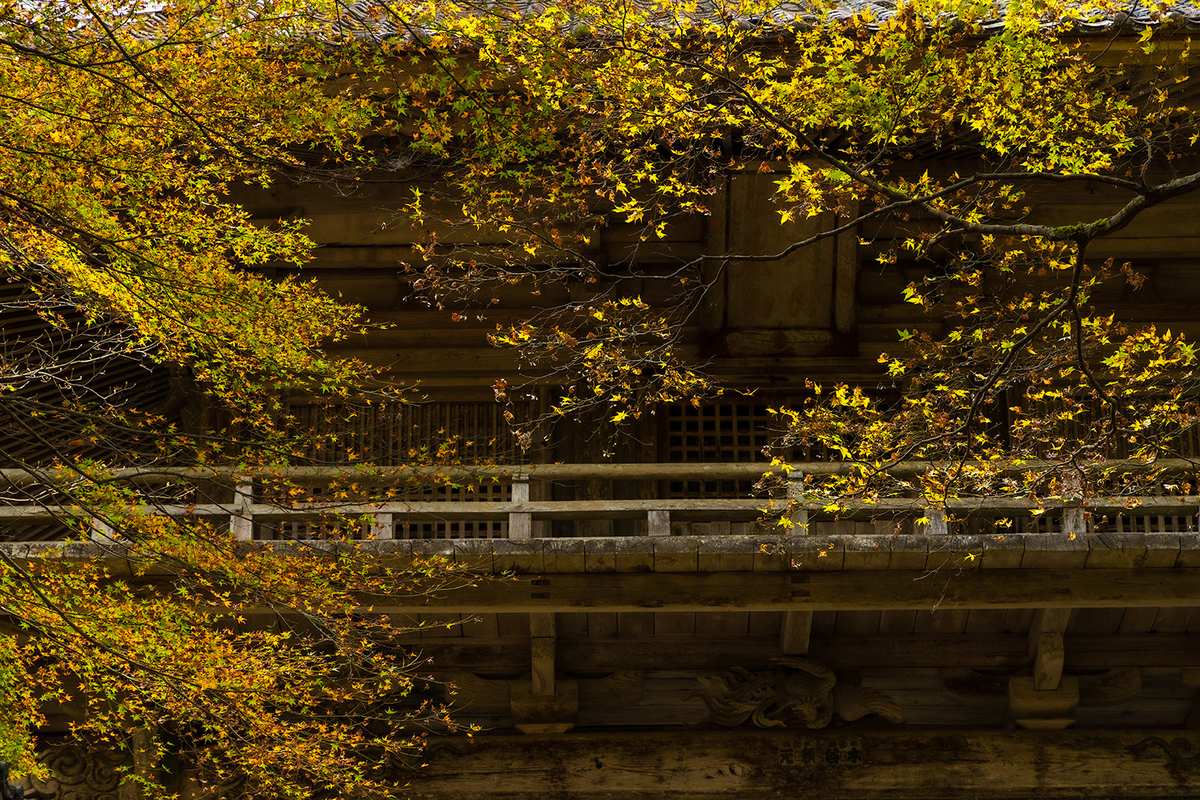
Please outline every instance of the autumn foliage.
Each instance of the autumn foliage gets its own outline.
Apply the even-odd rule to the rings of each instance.
[[[1138,266],[1090,256],[1100,240],[1137,223],[1142,212],[1200,187],[1194,108],[1178,97],[1189,85],[1190,40],[1155,11],[1130,30],[1104,4],[912,0],[885,14],[818,3],[566,0],[545,5],[454,2],[166,2],[60,0],[1,4],[0,268],[18,289],[0,311],[34,315],[33,335],[10,326],[0,373],[0,415],[42,454],[0,452],[6,467],[57,470],[58,482],[35,497],[14,487],[12,497],[74,504],[80,535],[97,519],[115,532],[130,559],[121,575],[105,560],[2,560],[0,600],[9,630],[0,641],[0,759],[34,771],[32,735],[53,704],[83,704],[77,733],[115,746],[192,754],[203,781],[251,796],[391,796],[396,768],[413,762],[422,725],[450,726],[441,712],[416,700],[413,667],[387,618],[363,612],[388,593],[444,590],[469,579],[443,565],[388,565],[329,525],[322,545],[252,550],[213,524],[141,514],[142,495],[112,479],[114,467],[184,462],[250,468],[294,464],[310,442],[286,412],[289,396],[354,404],[395,396],[360,364],[329,359],[320,347],[362,329],[361,315],[300,280],[269,280],[264,267],[303,265],[312,250],[302,220],[254,221],[227,197],[230,186],[286,180],[345,186],[368,175],[425,176],[396,217],[429,230],[488,229],[511,242],[499,252],[426,237],[403,269],[430,304],[490,296],[495,287],[566,281],[596,289],[568,307],[495,332],[493,344],[514,349],[540,380],[562,387],[551,415],[598,414],[618,425],[668,400],[700,402],[722,388],[678,354],[679,333],[729,262],[767,262],[880,217],[912,223],[912,237],[884,256],[920,265],[906,300],[952,321],[942,335],[900,330],[876,386],[812,385],[808,404],[782,412],[789,444],[822,451],[855,467],[811,490],[827,497],[1025,492],[1110,491],[1114,455],[1154,462],[1196,423],[1198,380],[1195,346],[1176,333],[1122,321],[1092,304],[1093,290],[1110,281],[1140,285]],[[601,263],[589,244],[613,220],[639,227],[642,242],[659,240],[675,220],[708,214],[725,177],[735,173],[771,173],[780,223],[828,215],[837,225],[777,252],[709,252],[657,277],[678,287],[676,304],[658,308],[620,290],[637,263]],[[170,373],[184,391],[205,396],[213,413],[188,431],[121,388],[96,390],[99,372],[116,361]],[[1041,191],[1095,186],[1113,201],[1102,217],[1048,222],[1030,213]],[[937,463],[922,479],[895,481],[886,467],[915,459]],[[1003,469],[1032,458],[1046,466],[1012,481]],[[1102,43],[1079,32],[1092,24],[1112,34]],[[526,443],[537,421],[511,420]],[[914,154],[939,168],[910,170]],[[304,495],[281,485],[280,502]]]

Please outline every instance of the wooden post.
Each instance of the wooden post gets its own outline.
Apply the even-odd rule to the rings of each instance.
[[[111,543],[116,539],[113,527],[98,517],[91,517],[89,521],[90,523],[90,539],[93,541],[102,541]]]
[[[233,510],[229,518],[229,530],[235,539],[241,541],[249,541],[253,539],[253,520],[250,509],[253,499],[253,481],[238,482],[234,489],[233,501],[232,506]]]
[[[1084,518],[1084,509],[1080,506],[1068,506],[1063,509],[1062,526],[1062,532],[1073,538],[1087,532]],[[1063,477],[1063,501],[1078,503],[1082,502],[1082,493],[1079,473],[1071,472]]]
[[[787,499],[792,508],[790,515],[793,525],[793,531],[800,535],[807,535],[809,531],[808,509],[803,505],[805,500],[804,491],[804,473],[799,470],[789,470],[788,475]]]
[[[1032,664],[1032,677],[1034,689],[1038,691],[1050,691],[1057,690],[1061,682],[1065,657],[1063,635],[1069,622],[1071,614],[1071,608],[1057,608],[1055,609],[1039,609],[1035,614],[1029,635],[1029,651]]]
[[[809,611],[788,611],[784,613],[781,628],[781,651],[783,655],[807,655],[809,649],[813,612]]]
[[[532,689],[534,694],[543,695],[555,695],[555,658],[556,640],[555,617],[554,613],[530,613],[532,680]]]
[[[928,521],[925,526],[925,534],[930,536],[947,535],[949,531],[948,524],[945,517],[945,510],[938,508],[933,508],[927,507],[924,511],[924,516]]]
[[[1184,723],[1184,727],[1189,730],[1195,730],[1200,729],[1200,691],[1198,691]],[[1181,678],[1184,686],[1191,687],[1200,687],[1200,668],[1194,667],[1187,667],[1182,670]]]
[[[390,513],[377,513],[373,515],[373,520],[372,524],[368,526],[367,533],[368,537],[377,540],[390,540],[394,538],[394,532],[393,515]]]
[[[508,539],[528,539],[532,537],[532,513],[512,510],[509,514],[508,523]],[[512,479],[511,490],[511,501],[515,507],[525,506],[530,501],[529,480],[527,474],[515,474]]]
[[[648,511],[648,535],[653,537],[660,536],[669,536],[671,532],[670,511]]]
[[[143,800],[148,796],[140,780],[150,781],[159,779],[161,766],[154,736],[150,728],[142,727],[134,730],[129,737],[128,746],[132,756],[131,775],[123,781],[116,795],[119,800]]]

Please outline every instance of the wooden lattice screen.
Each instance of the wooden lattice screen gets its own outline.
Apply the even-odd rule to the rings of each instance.
[[[528,463],[531,459],[519,447],[504,416],[505,408],[496,402],[469,403],[425,403],[381,405],[340,415],[318,406],[296,406],[290,409],[299,425],[317,432],[326,444],[305,454],[313,462],[344,463],[352,458],[388,465],[422,462],[515,464]],[[405,523],[397,520],[393,535],[398,538],[502,538],[507,536],[507,521],[461,522],[428,521]],[[507,502],[511,497],[511,488],[503,483],[469,486],[425,486],[403,487],[390,499],[450,502]],[[318,534],[313,526],[289,522],[271,529],[262,526],[256,536],[263,538],[305,539]],[[516,409],[532,415],[536,408]],[[320,496],[320,488],[314,489],[314,500]]]
[[[504,416],[505,407],[495,402],[443,403],[390,403],[342,412],[317,405],[297,405],[289,409],[301,429],[313,431],[322,442],[303,455],[310,460],[323,463],[344,463],[352,459],[391,465],[438,458],[440,448],[443,458],[463,463],[528,463],[528,457],[519,447]],[[531,416],[536,409],[516,409],[518,417]]]
[[[688,404],[671,405],[666,410],[666,460],[673,463],[729,462],[749,463],[768,461],[762,450],[779,434],[773,430],[780,424],[768,411],[766,405],[725,403],[696,406]],[[667,488],[671,496],[708,497],[745,496],[751,492],[752,481],[673,481]]]

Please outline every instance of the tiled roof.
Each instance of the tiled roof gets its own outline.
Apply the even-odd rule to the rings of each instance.
[[[1162,6],[1145,2],[1132,2],[1119,6],[1110,14],[1095,18],[1080,18],[1074,24],[1078,33],[1111,34],[1126,29],[1176,25],[1200,29],[1200,0],[1183,0]],[[431,33],[431,29],[399,23],[388,8],[374,0],[355,0],[345,4],[342,16],[331,26],[335,36],[357,39],[416,39]],[[740,21],[744,26],[785,28],[804,24],[815,19],[811,7],[804,3],[780,2],[764,17],[749,17]],[[868,10],[873,20],[882,21],[896,14],[903,3],[895,0],[842,0],[832,13],[833,18],[843,20]],[[983,21],[984,32],[996,32],[1004,28],[1006,0],[999,0],[993,4],[993,14]],[[139,28],[149,37],[169,24],[165,14],[150,12],[141,17]],[[517,0],[517,2],[500,2],[495,4],[506,13],[524,10],[535,14],[548,4],[534,0]],[[579,29],[591,28],[591,23],[580,21]],[[489,0],[484,0],[479,7],[490,5]],[[705,16],[702,9],[695,17]]]
[[[1111,33],[1126,27],[1143,28],[1148,26],[1177,25],[1200,28],[1200,0],[1183,0],[1161,6],[1155,3],[1131,2],[1116,7],[1112,13],[1098,18],[1081,18],[1075,22],[1076,31],[1091,33]],[[411,36],[413,32],[397,23],[372,0],[358,0],[347,5],[345,21],[340,27],[345,34],[355,36],[375,36],[386,38]],[[811,21],[815,18],[810,5],[803,3],[781,2],[765,17],[746,18],[740,22],[747,26],[787,27]],[[846,19],[868,10],[872,18],[881,22],[896,14],[903,3],[895,0],[842,0],[832,13],[833,19]],[[985,31],[994,32],[1004,28],[1006,0],[999,0],[993,4],[994,14],[983,21]],[[545,7],[546,3],[533,0],[520,0],[516,3],[504,2],[499,5],[509,12],[523,6],[533,13]],[[705,15],[701,10],[696,17]]]

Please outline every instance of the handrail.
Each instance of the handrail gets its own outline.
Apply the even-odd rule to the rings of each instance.
[[[762,463],[572,463],[432,466],[426,465],[383,466],[207,467],[164,467],[122,468],[103,473],[101,478],[153,485],[177,481],[285,479],[308,485],[346,479],[364,485],[382,485],[410,480],[436,478],[454,481],[478,479],[591,480],[754,480],[766,474],[786,475],[789,469],[807,475],[844,475],[857,468],[875,469],[900,477],[920,476],[932,470],[958,467],[960,462],[909,461],[883,466],[854,462],[793,462],[787,465]],[[1132,472],[1160,471],[1168,474],[1200,469],[1200,460],[1174,458],[1149,462],[1133,459],[1116,459],[1080,464],[1084,468]],[[84,477],[73,469],[0,468],[0,486],[14,487],[65,483]],[[1038,460],[1004,463],[997,472],[1009,476],[1061,467],[1060,463]],[[984,469],[989,462],[963,462],[966,467]]]
[[[642,529],[650,536],[670,536],[673,523],[722,523],[754,523],[786,515],[794,527],[806,532],[813,521],[907,519],[930,533],[949,533],[951,520],[976,514],[1019,517],[1060,509],[1062,530],[1075,534],[1087,531],[1086,513],[1126,516],[1199,517],[1200,495],[1083,496],[1066,491],[1062,497],[1029,498],[1009,493],[949,499],[938,504],[922,497],[832,500],[813,492],[804,480],[805,476],[844,473],[857,465],[840,462],[807,462],[788,465],[743,463],[676,464],[567,464],[354,468],[323,466],[241,470],[231,467],[174,467],[116,470],[108,478],[151,486],[161,483],[219,481],[229,502],[181,503],[172,498],[156,504],[146,495],[129,511],[168,517],[225,518],[234,538],[250,541],[256,534],[256,523],[306,523],[323,520],[363,518],[364,535],[386,540],[411,522],[460,523],[507,520],[507,537],[517,539],[551,534],[551,520],[643,520]],[[787,480],[787,498],[690,498],[559,500],[540,499],[531,492],[531,483],[578,480],[711,481],[755,479],[771,472]],[[342,481],[364,487],[431,488],[439,483],[501,482],[512,485],[510,495],[402,499],[389,490],[381,498],[355,488],[349,498],[316,497],[302,502],[270,502],[269,480],[277,478],[316,485]],[[119,537],[119,519],[103,519],[93,510],[51,499],[52,493],[40,501],[15,497],[0,501],[0,521],[9,523],[84,520],[97,540]],[[11,487],[64,484],[78,474],[62,470],[3,470],[0,475]],[[1110,461],[1094,465],[1118,473],[1150,470],[1177,471],[1198,468],[1200,464],[1183,459],[1156,462]],[[915,460],[896,465],[889,472],[916,476],[939,465]],[[1057,467],[1044,461],[1002,465],[1000,471],[1010,474]]]
[[[820,517],[853,519],[924,512],[931,507],[919,498],[883,498],[876,501],[846,500],[829,506],[799,500],[789,507],[777,500],[731,498],[667,499],[627,500],[557,500],[514,502],[455,502],[413,501],[276,504],[256,503],[241,506],[223,503],[142,505],[132,508],[132,512],[175,517],[216,517],[246,515],[262,521],[309,520],[332,514],[345,517],[381,514],[446,521],[503,519],[513,514],[530,514],[534,519],[553,520],[582,518],[611,519],[641,518],[651,511],[669,512],[673,518],[693,520],[748,519],[776,513],[804,511],[812,518]],[[1091,497],[1081,502],[1048,497],[1033,505],[1024,497],[1000,497],[953,499],[938,507],[952,513],[986,512],[1013,513],[1083,508],[1089,511],[1160,515],[1200,514],[1200,496],[1142,496]],[[24,504],[0,506],[0,520],[53,520],[86,515],[86,510],[67,505]]]

